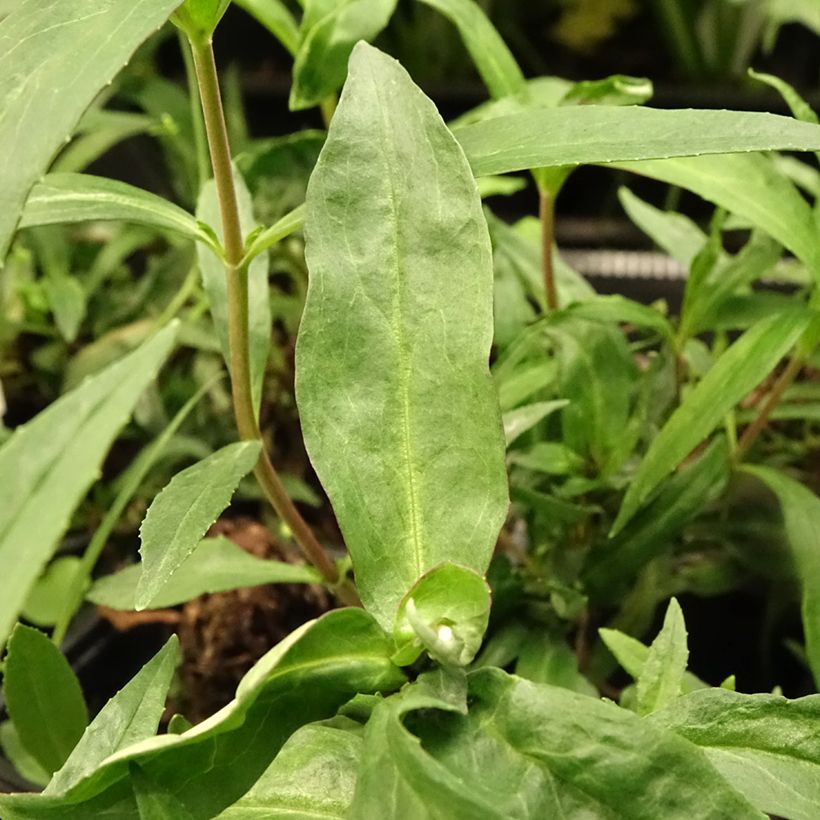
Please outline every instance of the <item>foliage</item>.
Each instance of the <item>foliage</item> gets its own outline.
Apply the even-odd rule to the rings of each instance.
[[[399,62],[368,43],[392,18],[395,2],[304,0],[300,17],[279,0],[241,0],[294,58],[293,109],[320,105],[329,130],[247,142],[233,157],[211,42],[228,2],[136,3],[36,0],[0,14],[3,113],[0,128],[5,188],[0,247],[5,254],[0,349],[35,374],[35,418],[8,431],[0,450],[0,635],[7,720],[0,728],[4,752],[43,792],[0,795],[3,818],[328,816],[357,818],[660,817],[812,817],[820,798],[819,694],[796,698],[735,692],[737,681],[691,670],[684,597],[763,588],[773,610],[801,607],[806,674],[819,675],[817,500],[811,487],[810,429],[820,416],[816,381],[820,260],[816,172],[773,151],[820,151],[818,119],[793,88],[769,77],[797,116],[645,108],[649,82],[625,77],[575,84],[554,77],[527,80],[501,37],[473,0],[422,0],[455,26],[492,99],[449,126]],[[199,724],[161,720],[181,655],[174,637],[89,721],[84,695],[61,649],[80,600],[122,611],[175,607],[203,595],[271,583],[317,585],[343,606],[302,624],[255,662],[226,706]],[[680,186],[719,206],[707,230],[624,189],[620,201],[636,224],[689,271],[680,314],[595,292],[553,248],[552,215],[564,181],[584,164],[599,164]],[[84,171],[97,149],[137,132],[157,138],[175,201]],[[311,565],[257,557],[207,531],[235,496],[254,509],[269,501],[282,540],[291,540]],[[188,59],[191,98],[145,65],[105,91],[116,71],[157,26],[173,17]],[[294,399],[308,454],[338,521],[347,555],[294,504],[294,495],[323,506],[312,487],[276,469],[295,425]],[[506,225],[481,201],[525,186],[515,171],[532,172],[541,216]],[[117,528],[132,534],[140,517],[141,561],[107,576],[97,564]],[[71,527],[94,534],[81,555],[57,553]],[[120,120],[112,98],[139,109]],[[666,615],[650,644],[656,610],[665,603]],[[789,295],[760,283],[789,279]],[[77,52],[77,33],[98,47]],[[75,140],[49,165],[72,128]],[[295,391],[288,353],[295,342]]]

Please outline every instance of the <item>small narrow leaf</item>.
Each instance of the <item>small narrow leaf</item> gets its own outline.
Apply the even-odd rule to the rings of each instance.
[[[76,507],[98,475],[101,464],[112,442],[129,417],[143,390],[153,379],[173,346],[177,323],[172,323],[136,350],[64,396],[26,425],[20,427],[0,449],[0,575],[4,580],[4,593],[0,600],[0,646],[4,643],[33,586],[50,558]]]
[[[103,4],[96,0],[32,0],[13,3],[8,15],[0,19],[0,98],[3,102],[0,123],[0,255],[1,266],[30,188],[45,171],[50,160],[73,131],[83,113],[97,94],[121,69],[138,46],[161,26],[178,4],[180,0],[111,0]],[[77,45],[94,43],[94,47],[82,48]]]
[[[87,728],[71,755],[49,784],[45,791],[46,795],[59,794],[68,790],[96,769],[103,760],[136,742],[151,736],[155,733],[164,709],[165,701],[179,658],[178,639],[173,635],[165,645],[140,671],[132,680],[107,703]]]
[[[820,280],[820,244],[816,240],[816,231],[811,208],[786,175],[780,172],[771,158],[757,154],[737,154],[724,156],[693,156],[633,163],[616,163],[617,167],[691,190],[707,200],[747,220],[753,225],[765,231],[806,264],[816,277]]]
[[[497,99],[524,92],[526,88],[525,79],[514,57],[480,5],[472,0],[420,0],[425,4],[435,9],[449,19],[456,26],[463,41],[491,96]]]
[[[316,571],[307,566],[257,558],[224,537],[203,540],[151,600],[150,608],[172,607],[202,595],[228,591],[235,589],[273,583],[318,583],[321,579]],[[95,604],[119,610],[135,610],[136,592],[142,570],[138,564],[97,580],[87,594],[87,599]]]
[[[141,575],[136,589],[135,604],[138,611],[147,608],[173,575],[196,548],[207,530],[229,503],[240,480],[252,470],[258,460],[261,447],[258,441],[230,444],[175,476],[153,501],[140,528]]]
[[[20,228],[88,221],[119,220],[169,231],[211,246],[213,241],[192,215],[165,199],[125,183],[87,174],[71,173],[51,173],[34,186],[28,198],[20,220]]]
[[[761,382],[798,340],[813,319],[809,312],[772,316],[761,321],[737,340],[718,360],[675,411],[652,443],[629,486],[611,533],[617,534],[647,499],[662,479],[676,468],[723,420],[726,414]]]
[[[820,499],[806,487],[775,469],[763,466],[745,465],[742,469],[760,480],[776,495],[781,507],[787,538],[793,555],[802,592],[802,617],[807,656],[816,684],[820,687],[820,548]]]
[[[646,715],[665,707],[675,700],[680,694],[688,659],[687,634],[683,614],[676,599],[672,598],[669,602],[662,629],[651,645],[646,659],[637,680],[637,705],[639,713]]]
[[[247,269],[248,287],[249,337],[250,365],[253,403],[258,415],[267,361],[270,351],[272,323],[270,305],[270,290],[268,278],[269,261],[266,253],[254,256]],[[197,248],[203,282],[209,301],[210,309],[225,361],[230,369],[230,352],[228,322],[228,293],[225,267],[223,262],[211,248],[199,244]],[[215,227],[218,238],[222,241],[222,231],[219,205],[215,183],[212,179],[202,187],[197,206],[197,216],[203,223]],[[242,230],[247,235],[255,226],[251,196],[241,175],[235,171],[234,177]]]
[[[296,54],[299,43],[299,32],[297,23],[290,11],[282,0],[234,0],[235,3],[254,17],[273,34],[292,55]]]
[[[506,442],[508,447],[518,438],[548,416],[565,407],[569,402],[565,399],[545,402],[538,402],[522,406],[503,414],[503,423]]]
[[[353,560],[358,587],[368,609],[389,630],[401,598],[423,573],[444,561],[452,561],[484,573],[507,509],[504,449],[499,410],[487,367],[493,325],[491,252],[477,188],[460,150],[433,107],[394,60],[362,43],[351,58],[350,75],[308,191],[306,234],[310,284],[297,347],[297,396],[308,452],[333,504]]]
[[[23,746],[47,772],[53,773],[64,764],[80,739],[88,723],[88,712],[79,682],[65,657],[55,645],[39,630],[18,624],[11,637],[4,669],[3,692],[6,707]]]

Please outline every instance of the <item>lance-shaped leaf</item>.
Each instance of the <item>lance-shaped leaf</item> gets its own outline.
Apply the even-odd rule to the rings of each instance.
[[[613,535],[622,529],[661,481],[679,465],[721,422],[729,411],[759,384],[794,345],[812,321],[812,314],[807,311],[793,314],[777,314],[764,319],[739,338],[721,357],[678,407],[653,441],[630,484],[612,530]]]
[[[139,611],[148,607],[170,579],[194,551],[207,530],[229,503],[240,480],[252,470],[258,460],[261,447],[259,441],[245,441],[226,446],[175,476],[153,501],[140,528],[141,575],[136,589],[135,606]]]
[[[203,540],[170,578],[163,584],[150,603],[151,608],[165,608],[185,602],[204,594],[211,594],[240,588],[273,583],[319,583],[321,579],[316,571],[308,566],[257,558],[224,537]],[[97,581],[88,592],[87,599],[93,603],[120,610],[131,610],[135,609],[136,591],[142,571],[140,565],[133,565]]]
[[[667,705],[676,699],[681,691],[689,655],[686,628],[682,611],[676,599],[672,598],[669,603],[662,628],[650,647],[637,679],[637,705],[639,714],[649,714]]]
[[[795,820],[815,820],[820,796],[820,736],[817,731],[820,714],[820,696],[815,695],[794,700],[767,694],[748,695],[714,688],[698,690],[677,700],[666,709],[652,715],[648,720],[653,724],[666,727],[702,748],[714,766],[730,784],[761,811]]]
[[[271,32],[291,54],[295,56],[299,43],[299,32],[297,24],[286,4],[281,0],[235,0],[236,4],[249,13]]]
[[[252,395],[254,406],[258,414],[260,404],[266,366],[270,350],[272,325],[268,276],[269,261],[267,254],[259,253],[250,262],[245,273],[248,281],[249,348]],[[203,283],[207,293],[211,312],[225,361],[230,368],[230,353],[228,319],[228,292],[225,265],[212,249],[200,243],[197,247]],[[204,223],[213,227],[218,237],[222,240],[222,225],[215,182],[211,180],[202,188],[197,205],[197,217]],[[234,170],[234,179],[243,234],[249,234],[255,226],[251,196],[241,175]]]
[[[140,43],[161,26],[178,4],[180,0],[111,0],[103,4],[96,0],[31,0],[14,4],[8,15],[0,19],[0,177],[0,261],[4,257],[30,188],[43,174],[49,162],[73,131],[83,113],[97,94],[120,70]],[[77,47],[91,43],[94,47]]]
[[[555,167],[594,163],[626,162],[673,157],[779,150],[813,151],[820,148],[820,126],[801,122],[788,117],[756,112],[738,112],[718,110],[664,110],[633,106],[574,106],[555,108],[536,108],[480,122],[458,129],[456,134],[477,176],[546,167]]]
[[[770,158],[757,154],[736,154],[724,156],[694,156],[630,163],[616,163],[617,167],[689,189],[709,201],[745,219],[766,232],[805,263],[816,276],[820,278],[820,244],[816,240],[816,232],[811,209],[787,176],[780,172]]]
[[[69,173],[52,173],[34,186],[27,200],[20,222],[20,228],[46,225],[105,220],[120,220],[169,231],[214,246],[213,239],[198,224],[195,218],[183,209],[160,197],[125,183],[87,174]]]
[[[425,4],[435,9],[450,20],[456,27],[472,59],[492,97],[497,99],[525,92],[526,86],[523,74],[512,54],[480,5],[472,0],[420,0]]]
[[[310,284],[297,347],[297,395],[307,449],[333,504],[352,556],[361,598],[387,630],[403,595],[424,572],[447,560],[484,572],[508,507],[501,419],[487,365],[493,327],[491,250],[477,188],[459,148],[432,105],[395,61],[363,43],[353,53],[349,78],[308,191],[306,233]]]
[[[48,785],[45,794],[57,794],[66,791],[90,774],[108,757],[131,745],[154,735],[161,719],[167,694],[179,660],[178,639],[173,635],[161,650],[137,674],[126,686],[111,698],[87,728],[70,756]]]
[[[302,37],[293,68],[293,81],[289,104],[292,110],[308,108],[318,104],[337,91],[344,81],[348,59],[355,44],[360,40],[372,40],[387,24],[395,9],[397,0],[339,0],[330,3],[310,1],[306,3],[305,13],[302,23]]]
[[[47,772],[52,773],[64,764],[80,739],[88,723],[88,712],[79,682],[65,657],[46,635],[38,630],[18,624],[12,635],[4,669],[3,690],[6,707],[22,744]]]
[[[806,652],[815,681],[820,686],[820,548],[820,499],[806,487],[778,471],[764,466],[746,465],[743,469],[763,482],[777,497],[780,504],[787,537],[793,556],[802,592],[801,606]]]
[[[101,464],[114,438],[126,422],[145,387],[151,382],[173,346],[177,326],[174,322],[136,350],[60,399],[29,423],[17,429],[0,450],[0,576],[4,581],[4,593],[0,599],[0,646],[4,643],[31,590],[69,523],[71,515],[99,474]]]

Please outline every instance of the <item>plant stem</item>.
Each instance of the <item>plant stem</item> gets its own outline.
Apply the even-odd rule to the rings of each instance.
[[[222,222],[227,282],[231,384],[235,417],[240,438],[244,440],[261,440],[261,434],[253,405],[249,362],[248,297],[247,266],[242,264],[244,247],[227,131],[211,40],[191,43],[200,94]],[[280,519],[289,527],[295,540],[308,560],[317,568],[326,583],[345,604],[355,605],[360,603],[355,590],[348,580],[340,578],[339,572],[289,497],[267,453],[263,450],[254,472],[259,483]]]
[[[554,234],[555,198],[550,192],[539,186],[539,215],[541,230],[542,267],[544,280],[547,311],[558,310],[559,304],[555,279],[552,250]]]
[[[182,31],[177,31],[184,62],[191,108],[191,116],[195,147],[198,178],[194,198],[209,177],[209,168],[208,147],[205,133],[202,110],[198,104],[197,81],[197,76],[192,57],[192,52],[187,39]]]
[[[760,410],[759,414],[746,429],[741,437],[733,456],[735,463],[740,463],[748,453],[751,447],[768,423],[770,415],[779,403],[785,391],[794,381],[799,374],[804,364],[804,358],[799,355],[794,355],[783,372],[779,377]]]

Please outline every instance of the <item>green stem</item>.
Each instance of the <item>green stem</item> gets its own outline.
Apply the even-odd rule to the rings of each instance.
[[[261,436],[252,399],[249,353],[248,285],[247,266],[243,264],[244,246],[232,168],[230,149],[211,40],[191,43],[222,223],[227,283],[231,385],[235,417],[240,437],[244,440],[260,440]],[[308,560],[317,568],[326,583],[344,603],[355,605],[359,603],[358,595],[347,579],[341,578],[337,568],[293,504],[267,454],[264,449],[253,473],[280,519],[289,527],[295,540]]]
[[[191,48],[187,39],[181,31],[177,31],[183,57],[190,100],[192,125],[194,137],[198,177],[196,191],[200,190],[210,176],[208,148],[201,108],[198,103],[199,96],[198,91],[196,70],[194,65]]]
[[[541,242],[542,266],[545,289],[546,305],[549,312],[557,310],[559,306],[559,302],[555,278],[553,259],[554,224],[555,214],[555,199],[553,195],[543,188],[539,188],[539,216],[541,228]]]
[[[799,374],[805,362],[804,358],[799,355],[794,355],[778,379],[765,401],[758,415],[746,429],[741,437],[733,456],[735,463],[741,463],[748,453],[751,447],[765,428],[772,413],[779,403],[785,392],[791,385]]]

